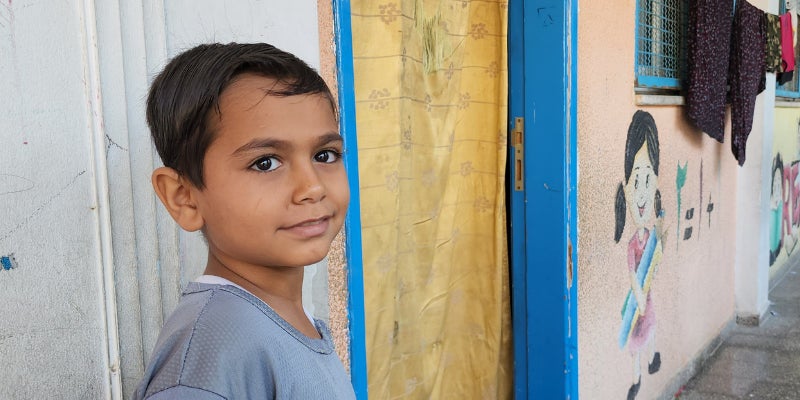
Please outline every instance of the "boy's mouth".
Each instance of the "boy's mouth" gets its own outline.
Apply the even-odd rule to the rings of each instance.
[[[329,216],[324,216],[322,217],[309,219],[298,223],[294,225],[289,226],[288,229],[305,226],[310,226],[318,224],[323,222],[329,219],[331,217]]]
[[[305,220],[296,224],[283,228],[283,229],[301,237],[310,238],[324,234],[328,229],[330,218],[330,216],[325,216],[323,217]]]

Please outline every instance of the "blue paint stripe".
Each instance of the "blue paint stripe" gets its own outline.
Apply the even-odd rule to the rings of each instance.
[[[15,266],[15,260],[13,259],[13,255],[8,255],[10,256],[4,256],[0,257],[0,265],[2,265],[2,269],[7,271],[13,269]]]
[[[639,40],[639,32],[638,32],[640,21],[641,10],[640,5],[641,1],[636,0],[635,5],[634,35],[634,46],[633,69],[634,75],[637,79],[636,86],[641,85],[638,81],[640,78],[638,72],[638,66],[639,64],[638,59],[638,55],[640,51]]]
[[[636,79],[637,87],[657,88],[662,89],[678,89],[681,87],[680,80],[676,78],[657,77],[653,76],[641,75],[637,75]]]
[[[367,370],[363,270],[363,265],[360,208],[360,199],[357,152],[357,136],[355,111],[354,75],[350,0],[335,0],[333,4],[337,58],[339,106],[340,110],[340,129],[347,150],[344,155],[344,162],[347,169],[351,193],[350,204],[345,224],[346,246],[346,254],[348,270],[348,302],[350,341],[351,380],[358,399],[368,399]]]
[[[566,163],[568,181],[566,186],[568,191],[567,201],[568,211],[566,225],[567,233],[572,246],[571,250],[572,264],[572,277],[571,286],[567,287],[568,294],[567,309],[568,318],[566,330],[568,335],[566,339],[566,381],[567,398],[574,400],[579,400],[578,308],[578,263],[579,259],[578,224],[578,159],[577,143],[578,139],[578,126],[577,121],[578,107],[577,103],[578,95],[578,12],[580,0],[571,0],[566,3],[567,20],[569,36],[565,40],[570,51],[569,55],[568,88],[569,101],[567,113],[569,122],[567,130],[567,145],[568,159]]]
[[[786,90],[780,89],[776,89],[776,97],[796,98],[800,98],[800,92],[796,91]]]

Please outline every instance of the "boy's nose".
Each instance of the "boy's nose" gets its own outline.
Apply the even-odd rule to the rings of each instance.
[[[295,189],[293,196],[294,203],[313,202],[321,201],[324,198],[326,190],[321,179],[313,165],[309,164],[296,168],[293,177]]]

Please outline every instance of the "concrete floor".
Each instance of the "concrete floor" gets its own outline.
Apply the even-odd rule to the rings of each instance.
[[[765,319],[759,326],[754,327],[737,325],[733,327],[728,337],[700,369],[697,375],[693,377],[674,398],[682,400],[724,400],[743,399],[770,400],[777,399],[796,400],[800,399],[800,264],[796,256],[793,264],[783,277],[778,278],[777,283],[770,291],[769,298],[771,303]]]

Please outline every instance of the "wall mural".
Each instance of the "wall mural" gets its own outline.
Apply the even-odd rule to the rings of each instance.
[[[788,255],[793,254],[798,240],[798,229],[800,225],[800,170],[800,163],[796,160],[785,163],[781,153],[777,153],[773,159],[772,170],[772,179],[770,203],[770,266],[772,266],[783,250]]]
[[[663,254],[663,211],[661,205],[661,196],[658,187],[659,147],[658,133],[654,119],[649,113],[639,110],[634,114],[628,129],[625,152],[624,169],[624,181],[618,185],[615,207],[616,226],[614,236],[615,242],[619,243],[625,230],[626,214],[630,214],[634,231],[627,245],[627,271],[631,286],[623,302],[621,313],[622,321],[619,332],[618,343],[620,348],[627,347],[633,359],[632,384],[628,392],[628,400],[635,399],[641,384],[642,366],[641,359],[644,354],[648,375],[660,371],[661,354],[656,349],[655,339],[656,315],[651,288],[652,283]]]
[[[685,161],[683,165],[677,164],[676,179],[677,205],[676,251],[679,247],[681,241],[685,241],[695,237],[700,238],[703,222],[703,211],[705,210],[707,217],[707,226],[711,227],[711,218],[715,205],[712,200],[711,194],[709,191],[704,208],[703,205],[704,196],[703,189],[703,162],[701,158],[699,172],[699,194],[700,204],[696,207],[692,207],[685,210],[685,214],[681,214],[684,205],[682,199],[682,190],[685,185],[686,178],[689,171],[689,162]],[[683,225],[683,231],[680,230]],[[697,218],[694,217],[697,213]]]
[[[684,187],[688,170],[688,161],[685,161],[682,168],[679,162],[677,165],[676,181],[677,197],[677,216],[678,218],[676,232],[676,237],[681,238],[681,219],[682,199],[681,195],[683,186]],[[690,238],[692,230],[690,226],[684,234],[684,239],[688,235]],[[676,240],[676,249],[679,248],[680,240]],[[686,215],[689,215],[688,210]]]

